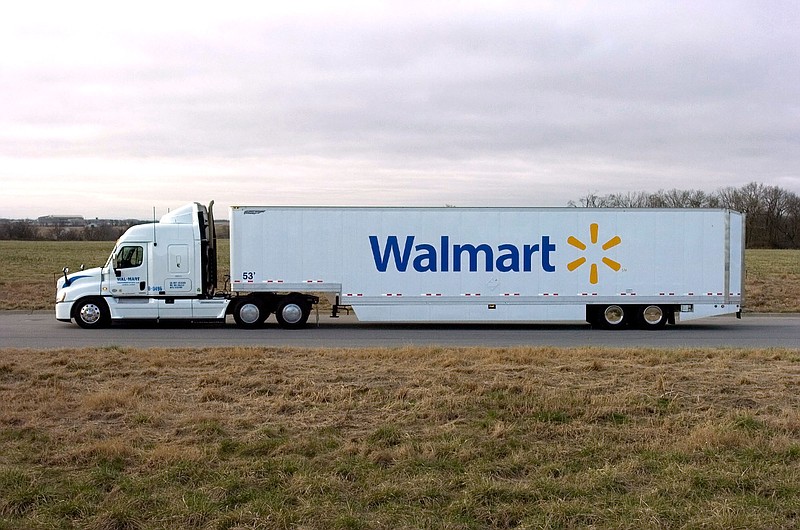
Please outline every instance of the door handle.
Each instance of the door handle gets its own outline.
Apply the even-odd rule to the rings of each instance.
[[[143,281],[142,280],[139,284],[139,289],[140,291],[144,291],[146,287],[146,283]]]

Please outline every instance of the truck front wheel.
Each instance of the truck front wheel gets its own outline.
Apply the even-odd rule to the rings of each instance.
[[[276,312],[276,318],[280,326],[286,329],[296,329],[304,326],[310,314],[310,307],[306,300],[296,297],[289,297],[281,301]]]
[[[105,301],[99,298],[90,298],[79,301],[75,306],[73,310],[73,316],[77,324],[84,329],[94,329],[106,327],[110,325],[110,313],[107,305]]]
[[[261,301],[254,297],[247,297],[238,302],[235,306],[233,312],[233,316],[236,323],[239,327],[246,328],[255,328],[261,326],[269,315]]]

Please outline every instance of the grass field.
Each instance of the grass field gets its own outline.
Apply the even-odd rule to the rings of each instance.
[[[800,523],[800,351],[540,349],[451,349],[293,350],[262,348],[139,350],[111,347],[99,350],[0,350],[0,528],[82,528],[105,529],[168,528],[701,528],[796,528]]]
[[[65,265],[75,272],[82,263],[88,268],[104,264],[113,247],[113,242],[32,242],[0,241],[0,309],[40,310],[53,308],[55,293],[55,278]],[[800,312],[800,250],[747,250],[746,255],[746,297],[745,310],[754,312]],[[229,240],[219,240],[220,287],[222,287],[222,275],[229,273]]]
[[[745,305],[746,309],[757,312],[800,312],[800,250],[746,250],[746,301]]]

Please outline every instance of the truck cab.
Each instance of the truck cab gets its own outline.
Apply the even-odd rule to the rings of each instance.
[[[156,223],[149,223],[130,227],[119,239],[104,266],[70,274],[66,268],[57,285],[56,318],[63,321],[74,319],[82,328],[106,327],[112,320],[133,319],[151,320],[172,319],[224,320],[228,300],[214,297],[217,278],[216,263],[216,240],[213,221],[213,202],[207,207],[198,203],[192,203],[166,214]]]

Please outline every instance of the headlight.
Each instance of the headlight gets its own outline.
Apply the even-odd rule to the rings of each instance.
[[[66,291],[59,291],[61,292],[57,292],[56,302],[58,303],[63,302],[66,298]]]

